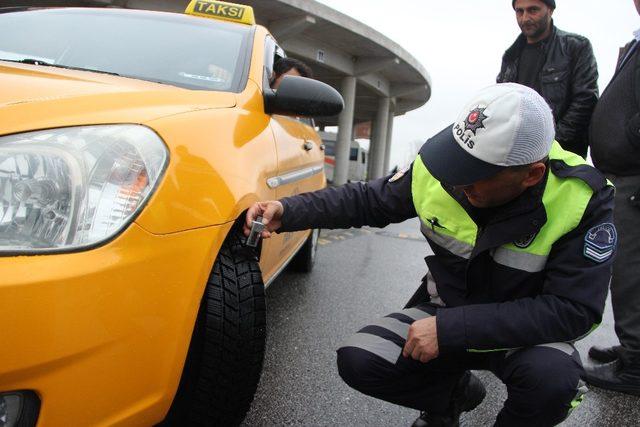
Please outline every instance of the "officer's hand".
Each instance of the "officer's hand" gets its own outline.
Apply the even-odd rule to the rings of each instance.
[[[436,323],[436,316],[423,319],[414,322],[409,328],[408,336],[403,351],[403,356],[412,358],[424,363],[436,358],[439,354]]]
[[[256,220],[258,216],[264,217],[262,221],[265,225],[265,229],[261,233],[261,238],[270,238],[272,232],[280,228],[281,224],[280,220],[283,214],[284,209],[282,204],[279,201],[255,202],[247,211],[245,223],[243,227],[244,236],[249,236],[251,228],[252,221]]]

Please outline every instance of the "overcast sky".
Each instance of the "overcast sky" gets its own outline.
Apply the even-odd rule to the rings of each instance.
[[[407,161],[411,148],[416,142],[425,140],[452,122],[466,102],[477,90],[494,83],[500,67],[502,55],[520,32],[509,0],[394,0],[318,0],[321,2],[370,26],[399,44],[423,64],[431,76],[432,96],[427,105],[395,119],[391,165]],[[589,38],[593,46],[600,73],[599,85],[601,93],[613,74],[619,48],[633,38],[632,32],[640,27],[640,19],[631,0],[556,0],[557,6],[553,16],[557,28],[584,35]]]

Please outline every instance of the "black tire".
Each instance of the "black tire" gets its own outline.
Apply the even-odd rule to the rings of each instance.
[[[179,387],[171,409],[162,425],[179,426],[231,426],[240,424],[248,411],[258,384],[262,368],[265,347],[266,325],[266,312],[263,282],[255,253],[243,246],[237,233],[232,231],[220,250],[208,280],[198,315]]]
[[[313,229],[305,242],[299,251],[292,260],[290,266],[295,271],[307,273],[311,272],[315,263],[316,258],[320,229]]]

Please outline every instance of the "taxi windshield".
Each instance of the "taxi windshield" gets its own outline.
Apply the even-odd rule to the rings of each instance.
[[[0,60],[11,61],[101,72],[193,89],[238,92],[244,88],[247,77],[252,26],[224,22],[212,19],[169,13],[111,9],[41,9],[0,13]]]

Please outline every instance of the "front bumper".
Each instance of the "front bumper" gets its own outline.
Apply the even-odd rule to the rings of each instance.
[[[203,290],[217,253],[232,224],[209,227],[161,236],[150,234],[134,223],[118,238],[106,245],[86,252],[36,256],[0,257],[0,328],[0,391],[34,390],[42,400],[38,426],[95,425],[150,425],[161,421],[169,407],[178,384]]]

